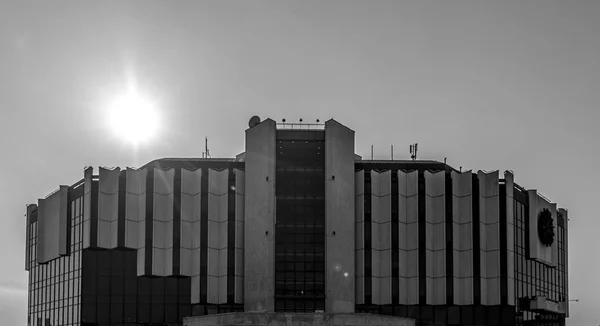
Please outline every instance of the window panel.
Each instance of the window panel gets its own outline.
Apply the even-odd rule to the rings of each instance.
[[[44,265],[36,265],[35,260],[35,254],[37,246],[37,223],[33,223],[29,226],[30,230],[30,245],[28,249],[30,253],[30,264],[34,267],[30,269],[29,280],[28,310],[29,318],[37,325],[37,317],[40,316],[40,323],[48,321],[54,324],[68,325],[73,323],[69,312],[73,310],[69,305],[76,301],[74,296],[80,293],[73,293],[73,286],[71,279],[73,275],[72,271],[79,266],[77,259],[80,255],[73,243],[77,237],[75,225],[78,223],[82,205],[80,197],[70,202],[71,238],[71,254],[68,256],[62,256]]]
[[[317,306],[324,305],[324,291],[314,292],[318,282],[324,283],[324,214],[324,169],[323,142],[319,141],[289,140],[278,140],[277,168],[276,205],[277,210],[275,273],[276,284],[275,295],[275,311],[283,311],[314,312]]]

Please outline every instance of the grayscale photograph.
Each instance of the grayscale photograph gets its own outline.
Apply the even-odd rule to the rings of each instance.
[[[0,326],[600,326],[600,257],[597,243],[600,221],[595,204],[600,192],[600,0],[307,0],[55,1],[0,1],[0,218]]]

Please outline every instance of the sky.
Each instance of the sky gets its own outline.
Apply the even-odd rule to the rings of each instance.
[[[514,170],[515,182],[528,189],[536,189],[570,212],[570,298],[580,300],[572,303],[568,325],[600,325],[600,261],[595,241],[600,227],[596,203],[600,194],[599,153],[600,49],[600,1],[462,1],[341,1],[80,1],[64,2],[0,1],[0,217],[4,226],[0,229],[0,317],[6,325],[26,325],[27,274],[24,270],[25,206],[42,198],[62,185],[71,185],[82,178],[84,166],[135,167],[163,157],[201,157],[207,136],[212,157],[233,157],[244,150],[244,132],[250,117],[310,121],[334,119],[356,131],[356,153],[368,158],[373,144],[375,159],[390,159],[390,145],[395,146],[394,159],[409,158],[409,143],[419,143],[419,158],[440,160],[462,170]],[[111,104],[132,85],[155,107],[159,127],[152,137],[136,144],[118,137],[110,124]]]

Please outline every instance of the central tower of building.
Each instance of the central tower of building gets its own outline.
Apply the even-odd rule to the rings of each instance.
[[[246,132],[245,172],[246,180],[245,188],[254,190],[245,194],[245,248],[244,263],[245,287],[244,306],[246,311],[291,312],[312,312],[343,313],[354,312],[355,302],[354,269],[354,132],[333,120],[311,128],[298,129],[298,124],[277,124],[270,118],[249,128]]]

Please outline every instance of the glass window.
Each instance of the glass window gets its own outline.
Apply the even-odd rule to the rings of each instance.
[[[277,217],[275,246],[276,254],[275,260],[276,266],[275,276],[276,282],[276,311],[314,312],[320,306],[324,306],[324,290],[322,285],[324,278],[324,218],[324,189],[325,183],[323,142],[316,140],[278,140],[277,162],[276,209],[278,213]]]

